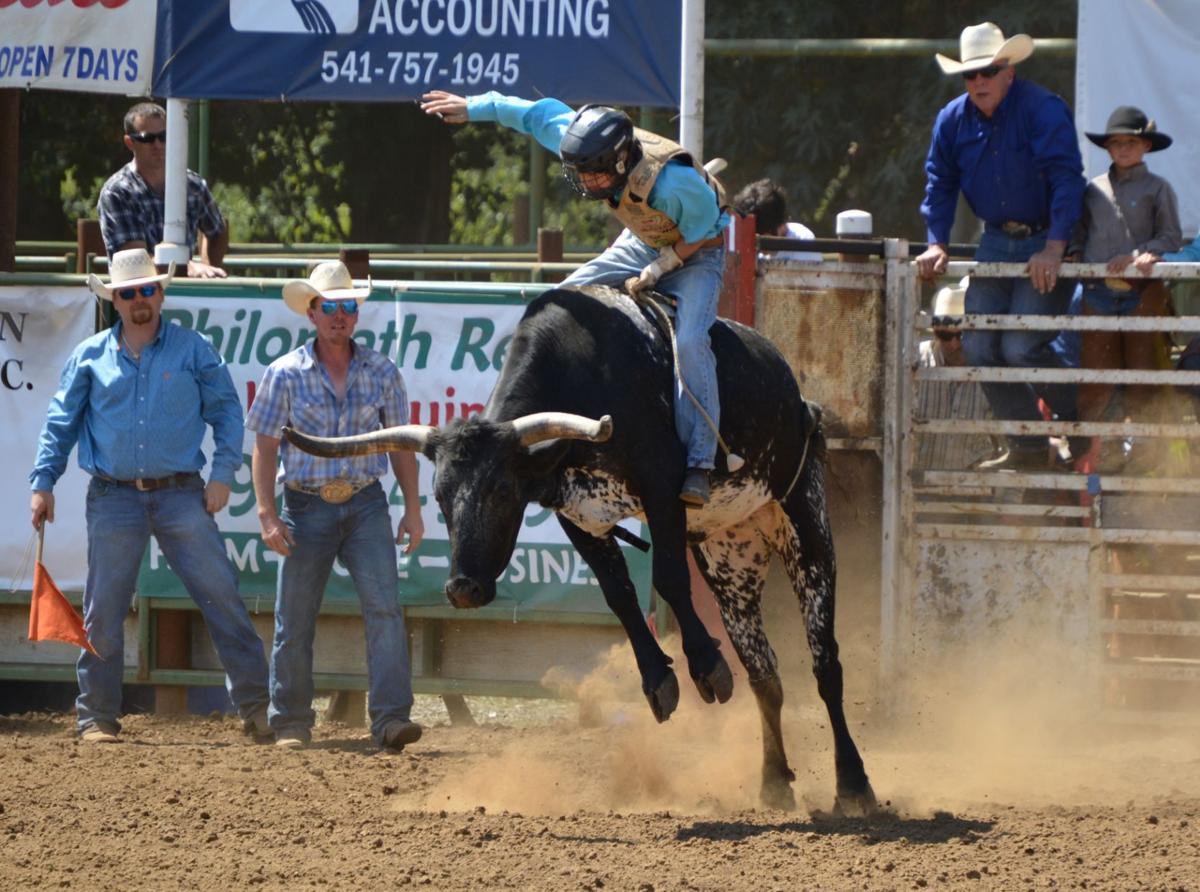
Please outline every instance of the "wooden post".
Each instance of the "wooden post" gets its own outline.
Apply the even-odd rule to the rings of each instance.
[[[152,615],[155,632],[155,655],[154,668],[169,669],[189,669],[189,661],[188,612],[183,610],[156,610]],[[186,687],[177,685],[156,685],[154,691],[155,712],[162,714],[182,714],[187,712]],[[149,609],[142,603],[140,609]]]
[[[355,690],[339,690],[331,692],[329,704],[325,712],[325,720],[341,722],[351,727],[361,727],[366,725],[366,692]]]
[[[718,315],[752,327],[755,321],[757,263],[757,245],[754,216],[740,217],[735,215],[727,234],[727,252],[723,283],[718,305]]]
[[[513,245],[527,245],[530,241],[530,199],[527,195],[518,195],[514,198],[513,213]]]
[[[563,230],[543,228],[539,227],[537,231],[537,259],[539,263],[562,262],[564,253]],[[541,277],[542,281],[557,282],[563,278],[562,274],[542,272]]]
[[[81,274],[87,272],[87,254],[104,255],[106,251],[98,219],[77,219],[77,228],[76,272]]]
[[[366,249],[340,249],[338,258],[343,262],[354,279],[365,279],[370,277],[370,252]]]
[[[1,89],[0,94],[0,271],[15,272],[19,155],[19,110],[20,92],[16,89]]]

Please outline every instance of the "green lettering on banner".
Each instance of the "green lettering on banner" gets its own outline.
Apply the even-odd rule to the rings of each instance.
[[[401,367],[424,412],[440,409],[444,420],[479,412],[482,393],[456,394],[455,387],[464,379],[501,370],[512,341],[512,329],[524,300],[514,296],[441,291],[435,294],[395,293],[372,319],[377,324],[356,333],[356,340],[393,359]],[[244,402],[252,394],[265,366],[313,337],[311,323],[284,310],[278,286],[189,283],[172,292],[163,313],[166,320],[204,335],[227,361]],[[497,582],[496,608],[519,615],[522,610],[607,612],[595,575],[572,546],[562,541],[538,542],[530,538],[557,539],[554,511],[535,506],[527,514],[520,538]],[[279,556],[263,546],[255,517],[255,499],[248,454],[234,477],[228,510],[216,516],[230,560],[238,570],[241,592],[267,609],[274,599]],[[431,532],[412,556],[397,555],[401,604],[445,606],[443,590],[449,567],[449,542],[444,539],[444,520],[430,492],[420,498]],[[138,589],[146,597],[187,597],[182,585],[154,544],[143,560]],[[621,548],[644,608],[649,606],[650,558],[634,549]],[[326,593],[340,613],[358,599],[345,568],[337,564]],[[384,480],[394,519],[405,503],[392,474]],[[13,336],[17,328],[0,323],[0,335]],[[276,488],[277,511],[283,488]]]
[[[417,370],[423,369],[427,367],[429,353],[432,345],[432,337],[430,333],[422,331],[415,331],[416,321],[416,314],[405,314],[397,356],[393,359],[401,369],[410,368]],[[416,359],[410,367],[407,363],[407,355],[408,347],[413,341],[419,345]],[[385,330],[385,340],[381,347],[380,352],[390,356],[390,343],[387,339],[387,333]],[[394,339],[394,327],[389,322],[389,329]]]
[[[276,359],[288,353],[292,348],[292,334],[288,329],[279,327],[269,329],[263,334],[262,339],[258,342],[255,357],[263,366],[267,366]],[[276,350],[272,349],[272,342],[277,340],[281,346]],[[302,338],[298,338],[298,342],[303,342]]]
[[[489,367],[489,361],[483,350],[495,333],[495,325],[492,320],[480,317],[467,317],[463,321],[459,339],[451,364],[451,369],[457,371],[463,368],[466,355],[470,354],[474,361],[478,371],[486,371]]]

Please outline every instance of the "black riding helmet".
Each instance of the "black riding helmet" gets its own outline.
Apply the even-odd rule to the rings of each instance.
[[[641,147],[634,134],[634,125],[628,116],[614,108],[597,105],[586,105],[577,112],[562,139],[559,150],[563,165],[564,175],[578,193],[586,198],[599,200],[613,197],[624,188],[629,173],[641,158]],[[580,174],[588,172],[611,173],[617,178],[609,189],[589,190],[583,184]]]

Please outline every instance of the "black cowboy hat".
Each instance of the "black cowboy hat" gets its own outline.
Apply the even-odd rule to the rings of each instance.
[[[1166,148],[1172,144],[1172,138],[1164,133],[1158,132],[1154,121],[1148,118],[1141,109],[1131,106],[1122,106],[1115,109],[1109,117],[1104,133],[1085,133],[1088,139],[1100,147],[1105,147],[1108,138],[1115,135],[1132,135],[1146,140],[1151,143],[1150,152],[1158,151]]]

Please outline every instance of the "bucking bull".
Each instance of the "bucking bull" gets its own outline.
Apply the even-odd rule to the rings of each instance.
[[[858,815],[875,809],[875,798],[844,715],[842,672],[834,633],[835,565],[824,487],[819,409],[803,400],[788,364],[768,340],[746,326],[719,319],[710,332],[718,364],[722,439],[746,463],[734,473],[719,454],[710,503],[700,510],[687,510],[677,496],[685,471],[685,451],[676,434],[673,409],[675,388],[670,337],[630,297],[604,286],[551,290],[530,303],[511,340],[501,375],[481,415],[445,428],[409,425],[346,438],[315,438],[284,428],[284,434],[298,449],[329,457],[404,449],[422,452],[436,467],[435,494],[450,534],[450,575],[444,590],[454,607],[486,606],[496,595],[496,581],[511,558],[526,507],[532,501],[555,510],[565,533],[596,575],[607,603],[627,632],[651,711],[660,723],[674,712],[680,695],[675,673],[643,616],[613,529],[623,519],[643,515],[652,540],[652,582],[677,618],[690,675],[705,702],[727,702],[734,686],[730,668],[693,609],[686,558],[688,546],[716,597],[728,635],[746,671],[760,711],[763,735],[762,800],[769,807],[793,808],[795,803],[781,729],[782,689],[776,658],[763,630],[761,598],[772,550],[782,559],[804,613],[813,671],[833,729],[839,812]]]

